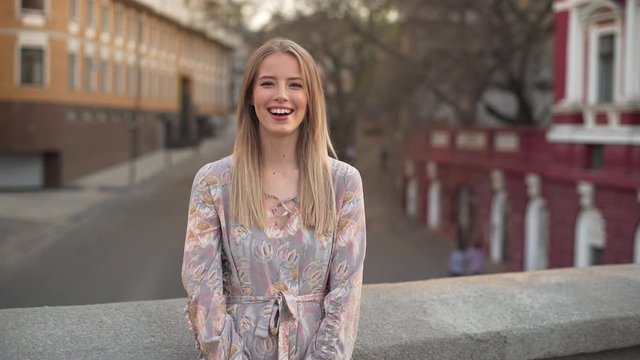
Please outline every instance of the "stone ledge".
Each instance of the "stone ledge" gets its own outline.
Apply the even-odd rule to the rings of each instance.
[[[353,359],[546,359],[590,353],[597,359],[632,358],[640,358],[640,265],[615,265],[575,269],[563,269],[526,273],[514,273],[387,284],[366,285],[364,289],[358,340]],[[184,299],[79,306],[29,308],[0,310],[0,359],[194,359],[196,355],[183,313]]]

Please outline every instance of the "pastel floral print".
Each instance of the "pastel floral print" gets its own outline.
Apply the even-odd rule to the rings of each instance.
[[[363,264],[365,253],[365,218],[361,178],[356,169],[342,162],[330,159],[336,198],[338,223],[335,233],[317,236],[313,230],[302,226],[297,197],[282,201],[268,194],[267,225],[264,230],[248,228],[237,222],[230,214],[228,183],[232,160],[228,157],[203,166],[194,178],[189,207],[182,273],[183,283],[188,295],[187,320],[195,336],[201,359],[350,359],[356,336],[359,312]]]

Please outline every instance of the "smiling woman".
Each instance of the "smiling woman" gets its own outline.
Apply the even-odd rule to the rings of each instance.
[[[195,177],[191,193],[182,274],[183,283],[188,294],[188,321],[195,334],[201,359],[350,359],[355,341],[358,320],[366,235],[362,183],[359,172],[350,165],[329,157],[329,151],[335,156],[328,134],[325,103],[320,76],[314,61],[308,52],[291,40],[276,38],[267,42],[254,52],[245,72],[238,105],[238,130],[233,155],[203,166]]]
[[[289,136],[298,131],[306,113],[307,103],[307,95],[300,72],[300,67],[297,60],[294,56],[284,53],[274,53],[265,58],[259,69],[257,80],[253,90],[253,105],[259,122],[261,139],[265,140],[271,136]]]

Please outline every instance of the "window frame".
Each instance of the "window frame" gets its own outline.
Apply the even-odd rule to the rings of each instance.
[[[46,14],[48,11],[47,0],[41,0],[42,4],[42,9],[32,8],[25,8],[24,5],[24,1],[28,1],[26,0],[17,0],[19,7],[20,12],[24,14]]]
[[[621,78],[621,28],[619,20],[616,18],[612,24],[603,25],[593,24],[590,30],[589,39],[589,57],[588,61],[589,73],[589,80],[588,103],[597,106],[617,104],[621,98],[620,90]],[[600,38],[612,34],[614,38],[613,43],[614,48],[613,61],[612,98],[611,102],[600,102],[599,97],[599,69],[600,63],[599,59],[600,49]]]
[[[112,73],[113,93],[116,95],[124,95],[123,76],[123,66],[122,62],[118,61],[114,61],[112,65]]]
[[[86,53],[83,59],[84,67],[84,90],[88,92],[94,92],[97,90],[96,77],[96,60],[94,56]]]
[[[18,67],[17,80],[19,86],[24,87],[46,87],[48,84],[48,48],[46,45],[27,43],[23,43],[18,45],[17,57],[18,59],[17,63]],[[23,82],[23,49],[40,50],[42,51],[42,66],[41,83],[29,83]]]
[[[13,66],[14,84],[15,87],[47,87],[50,83],[50,52],[49,37],[47,33],[44,32],[22,31],[18,33],[14,47],[14,68]],[[21,83],[22,66],[21,65],[21,47],[40,47],[45,50],[44,57],[44,75],[43,77],[44,81],[42,85],[30,85]]]
[[[111,89],[110,82],[109,59],[104,57],[97,60],[97,91],[103,94],[108,94]]]
[[[85,12],[86,28],[90,29],[94,29],[96,28],[95,9],[95,0],[86,0],[85,3],[86,9],[85,7]]]
[[[69,0],[69,18],[70,22],[78,23],[79,21],[79,11],[78,1],[80,0]]]
[[[80,57],[78,51],[69,51],[67,57],[69,74],[68,75],[68,84],[69,90],[74,91],[79,90],[79,82],[80,78],[79,69],[80,69],[79,62]],[[71,61],[72,55],[74,59],[74,63],[72,67]],[[71,78],[71,74],[73,74],[73,78]]]
[[[117,37],[122,37],[123,23],[123,16],[124,10],[122,6],[118,4],[114,4],[115,7],[114,12],[114,35]]]
[[[101,11],[100,17],[101,21],[101,32],[104,33],[109,33],[110,29],[110,9],[109,2],[105,0],[103,0],[100,7]]]

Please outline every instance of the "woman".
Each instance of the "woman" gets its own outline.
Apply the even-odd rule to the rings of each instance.
[[[183,283],[188,295],[188,322],[195,333],[200,359],[350,359],[357,331],[365,245],[365,218],[361,178],[356,168],[327,156],[329,150],[335,155],[328,134],[324,95],[318,70],[310,54],[293,41],[277,38],[267,42],[255,51],[247,66],[239,96],[237,136],[233,155],[205,165],[196,175],[191,193],[182,274]]]

